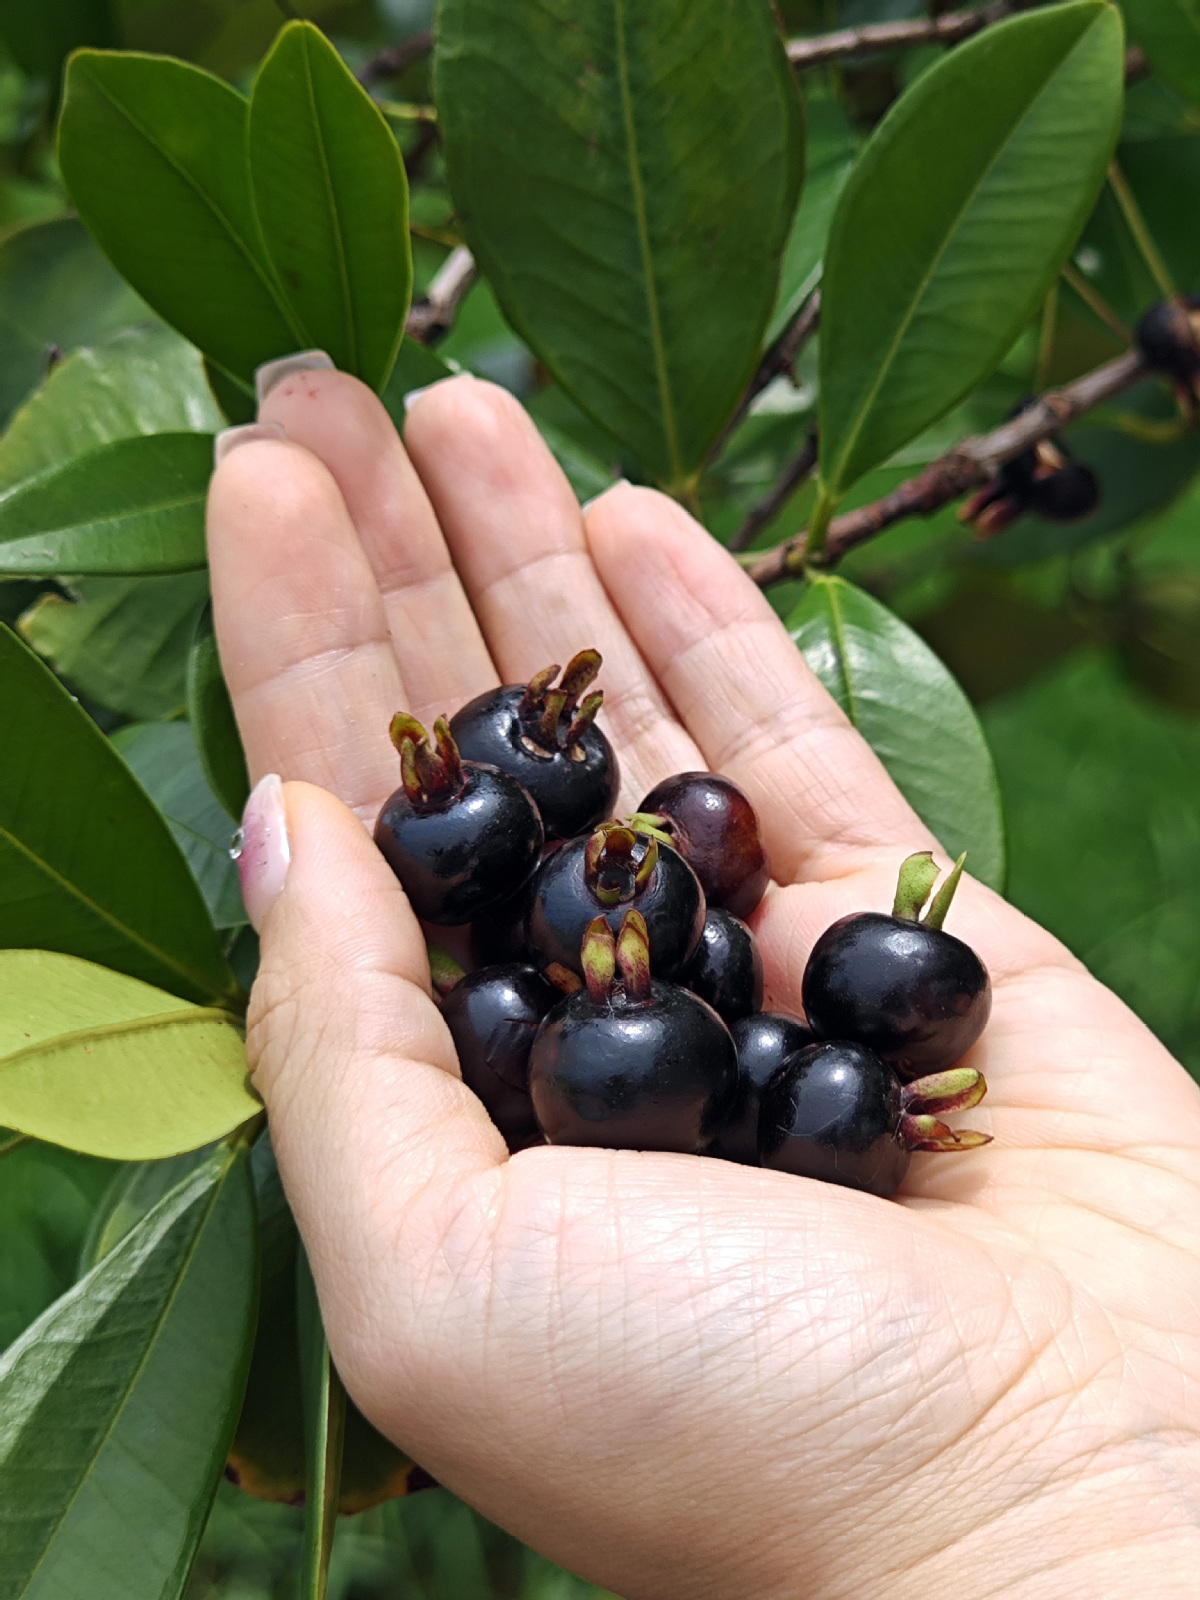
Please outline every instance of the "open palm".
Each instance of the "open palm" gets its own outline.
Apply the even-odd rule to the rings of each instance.
[[[266,913],[249,1042],[287,1188],[310,1251],[335,1359],[359,1407],[441,1481],[548,1555],[628,1597],[716,1597],[1194,1595],[1200,1578],[1200,1093],[1149,1032],[1058,944],[988,889],[964,879],[949,924],[988,964],[996,993],[991,1023],[968,1060],[985,1072],[991,1092],[970,1120],[996,1140],[971,1154],[914,1157],[898,1204],[784,1175],[675,1155],[540,1148],[512,1157],[457,1073],[448,1034],[429,996],[423,937],[399,887],[347,805],[368,825],[399,779],[387,721],[402,706],[424,721],[591,644],[604,654],[605,723],[624,763],[623,809],[670,772],[710,766],[741,783],[757,806],[777,877],[754,921],[766,965],[768,1005],[796,1009],[807,951],[828,923],[851,910],[888,907],[900,858],[933,842],[872,753],[810,673],[760,593],[683,510],[651,491],[618,485],[581,515],[568,485],[517,402],[488,384],[462,377],[428,390],[412,407],[405,450],[377,399],[350,377],[321,371],[290,376],[270,392],[261,414],[287,431],[229,452],[209,499],[217,636],[253,775],[306,781],[285,789],[292,860],[283,892]]]

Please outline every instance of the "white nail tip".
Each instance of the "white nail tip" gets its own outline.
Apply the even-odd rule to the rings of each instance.
[[[599,493],[589,499],[581,505],[581,514],[586,515],[591,508],[600,499],[618,487],[629,486],[628,478],[620,477]]]
[[[419,398],[433,389],[451,381],[466,379],[474,379],[475,375],[462,369],[455,362],[447,360],[446,365],[452,369],[451,375],[445,378],[436,379],[433,383],[416,388],[405,393],[403,399],[406,414],[410,411]]]
[[[334,369],[334,363],[327,353],[317,349],[313,349],[292,354],[260,365],[255,374],[257,398],[260,405],[274,388],[287,377],[303,372]]]
[[[218,466],[234,449],[243,444],[260,440],[287,440],[287,433],[281,423],[270,421],[252,423],[227,428],[214,436],[214,466]]]

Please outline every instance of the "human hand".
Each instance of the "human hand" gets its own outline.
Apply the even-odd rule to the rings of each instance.
[[[210,496],[210,549],[218,642],[253,775],[304,781],[260,787],[248,811],[243,885],[264,948],[247,1043],[287,1190],[308,1247],[336,1364],[359,1407],[440,1481],[545,1554],[626,1596],[725,1600],[1194,1595],[1200,1572],[1200,1092],[1146,1029],[1057,943],[986,888],[964,879],[949,924],[981,954],[994,980],[993,1018],[968,1060],[986,1073],[990,1095],[969,1119],[996,1141],[966,1155],[915,1156],[897,1203],[766,1171],[677,1155],[540,1147],[511,1158],[479,1103],[460,1083],[449,1035],[430,997],[424,937],[366,828],[399,779],[387,722],[402,707],[427,724],[479,692],[595,644],[603,654],[604,721],[624,764],[623,810],[666,774],[703,766],[726,772],[752,796],[778,878],[755,917],[771,1005],[796,1009],[807,950],[827,924],[849,911],[888,907],[900,858],[935,843],[800,657],[758,590],[682,509],[653,491],[618,485],[581,514],[566,482],[517,402],[487,383],[460,377],[427,390],[412,407],[404,449],[379,401],[349,376],[321,371],[285,378],[261,407],[287,438],[247,438],[218,467]]]

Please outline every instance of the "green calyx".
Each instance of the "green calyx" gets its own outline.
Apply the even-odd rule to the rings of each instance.
[[[925,851],[909,855],[901,865],[892,912],[894,917],[935,929],[942,928],[962,875],[967,852],[960,856],[931,902],[922,919],[921,915],[939,874],[931,852]]]

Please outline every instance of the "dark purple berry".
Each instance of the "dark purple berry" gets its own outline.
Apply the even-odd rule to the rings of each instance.
[[[711,1005],[728,1025],[761,1009],[763,995],[763,969],[761,955],[753,935],[744,922],[721,908],[708,908],[699,946],[679,977],[680,983]]]
[[[708,902],[742,919],[748,918],[760,902],[770,879],[770,862],[761,840],[757,816],[749,799],[737,785],[719,773],[693,772],[676,775],[655,786],[642,800],[634,824],[643,816],[662,830],[695,871]]]
[[[531,966],[515,964],[484,968],[462,977],[441,1001],[442,1014],[453,1038],[464,1082],[478,1097],[513,1151],[541,1140],[528,1089],[529,1057],[541,1019],[562,999],[562,992]]]
[[[537,1121],[550,1144],[690,1153],[702,1153],[726,1116],[738,1079],[730,1032],[711,1008],[685,989],[651,978],[646,924],[636,911],[626,915],[617,942],[604,918],[597,918],[586,933],[582,962],[588,986],[557,1005],[542,1022],[530,1060],[530,1089]]]
[[[987,1135],[950,1129],[932,1113],[964,1109],[982,1100],[987,1085],[974,1069],[961,1068],[903,1086],[891,1068],[863,1044],[828,1040],[808,1047],[768,1084],[762,1095],[759,1129],[759,1155],[765,1167],[865,1191],[886,1198],[896,1192],[906,1172],[912,1150],[950,1151],[974,1148],[989,1141]]]
[[[923,853],[908,858],[901,870],[900,885],[892,915],[867,911],[842,918],[824,932],[813,947],[802,981],[803,1005],[810,1024],[819,1039],[854,1039],[873,1050],[908,1079],[941,1070],[958,1060],[980,1037],[990,1014],[991,992],[987,971],[971,948],[940,927],[961,873],[961,859],[934,901],[924,921],[916,920],[937,875],[930,855]]]
[[[615,933],[627,912],[637,910],[648,925],[655,976],[673,979],[695,951],[704,926],[705,900],[695,873],[675,850],[653,837],[616,824],[604,824],[589,836],[566,842],[544,861],[538,872],[528,923],[529,942],[544,960],[581,972],[580,950],[584,934],[597,915],[604,916]]]
[[[812,1031],[798,1019],[782,1013],[759,1012],[732,1023],[731,1029],[738,1065],[738,1086],[729,1117],[710,1150],[711,1155],[747,1165],[759,1165],[758,1135],[761,1096],[769,1081],[796,1061],[801,1052],[815,1042]]]
[[[398,713],[389,730],[401,757],[401,786],[386,801],[375,826],[375,841],[405,890],[418,917],[440,925],[463,925],[517,892],[536,866],[543,839],[542,822],[532,798],[518,781],[492,767],[462,761],[443,718],[435,724],[435,748],[430,750],[424,728],[412,718]]]
[[[541,671],[527,684],[507,685],[474,698],[451,718],[449,727],[465,759],[491,764],[519,780],[531,793],[541,813],[547,839],[568,838],[587,831],[611,814],[620,785],[619,763],[608,738],[594,722],[604,697],[601,691],[584,694],[600,669],[601,657],[595,650],[582,651],[569,662],[557,687],[552,685],[560,670],[556,664]]]
[[[1175,296],[1154,306],[1141,317],[1136,333],[1137,345],[1147,365],[1153,369],[1175,379],[1177,383],[1191,388],[1200,372],[1200,318],[1195,315],[1200,309],[1200,295]]]
[[[1001,466],[995,478],[969,498],[960,509],[959,520],[972,526],[979,538],[993,538],[1023,514],[1033,514],[1050,521],[1071,522],[1092,514],[1099,504],[1100,488],[1092,468],[1074,461],[1066,444],[1057,438],[1046,438],[1024,450]],[[1029,396],[1009,413],[1010,420],[1039,402],[1036,396]]]

